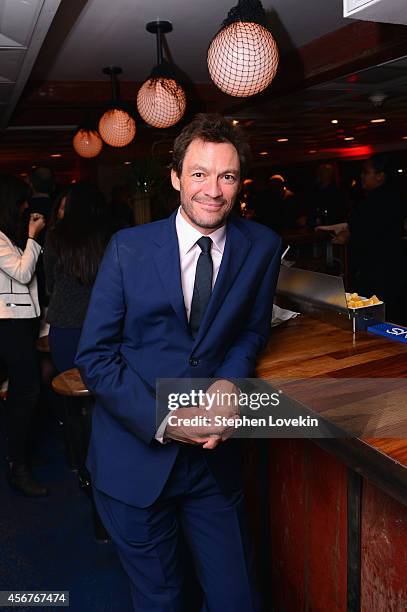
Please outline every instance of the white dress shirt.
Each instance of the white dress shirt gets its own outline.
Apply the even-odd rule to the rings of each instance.
[[[176,230],[178,239],[181,273],[181,281],[187,318],[189,321],[194,286],[196,269],[198,258],[202,251],[200,247],[196,244],[199,239],[204,236],[201,232],[188,223],[181,213],[181,208],[179,208],[176,218]],[[211,254],[213,265],[212,288],[214,287],[219,270],[222,258],[226,240],[226,226],[224,225],[208,235],[212,241],[211,250]]]
[[[195,228],[181,215],[181,206],[178,210],[176,218],[176,231],[178,240],[181,274],[181,281],[185,307],[188,321],[189,320],[194,286],[197,262],[202,250],[196,242],[205,235]],[[211,232],[211,234],[204,234],[212,239],[211,254],[213,265],[212,288],[214,287],[222,260],[226,239],[226,227],[225,225]],[[160,425],[156,433],[155,438],[162,443],[164,442],[163,437],[167,422],[170,415],[168,415]]]

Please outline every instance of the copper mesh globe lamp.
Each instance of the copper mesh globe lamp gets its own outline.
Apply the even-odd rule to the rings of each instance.
[[[178,123],[185,113],[186,105],[186,98],[185,93],[181,86],[173,79],[163,79],[151,78],[144,82],[137,95],[137,108],[140,115],[145,122],[154,127],[161,128],[168,128]]]
[[[216,86],[228,95],[236,97],[248,97],[262,92],[270,85],[276,74],[279,61],[279,54],[277,45],[269,29],[263,6],[259,0],[239,0],[238,5],[231,9],[219,32],[215,36],[210,44],[207,57],[209,73]]]
[[[73,137],[73,147],[77,154],[84,158],[93,158],[99,155],[103,147],[103,142],[96,130],[93,130],[84,128],[80,128]]]
[[[185,113],[186,105],[186,97],[183,87],[176,81],[175,67],[163,59],[162,46],[162,35],[172,31],[172,24],[167,21],[158,20],[153,22],[149,22],[146,26],[147,31],[156,35],[157,45],[157,63],[150,76],[143,84],[140,89],[137,96],[137,108],[140,115],[145,122],[154,127],[159,128],[168,128],[178,123]]]
[[[123,147],[129,144],[134,138],[136,131],[136,124],[134,119],[128,111],[125,104],[119,100],[117,75],[123,73],[120,67],[108,67],[103,69],[103,73],[111,76],[112,88],[112,100],[110,106],[102,116],[99,122],[98,130],[100,135],[104,142],[113,147]]]

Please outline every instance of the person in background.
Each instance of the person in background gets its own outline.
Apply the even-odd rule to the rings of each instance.
[[[110,211],[113,233],[127,227],[131,227],[135,225],[134,214],[131,204],[131,200],[129,188],[123,185],[116,185],[112,188],[112,192],[110,206]]]
[[[26,183],[12,176],[0,175],[0,359],[6,366],[9,381],[6,405],[8,437],[9,484],[26,495],[39,497],[47,494],[47,489],[34,480],[29,470],[27,453],[32,419],[40,391],[40,376],[38,355],[35,344],[38,333],[38,324],[40,311],[35,270],[41,247],[36,238],[45,226],[44,217],[36,212],[30,215],[28,227],[28,237],[25,245],[20,243],[22,214],[27,205],[29,189]]]
[[[335,169],[333,165],[329,163],[319,164],[317,171],[317,176],[315,184],[308,196],[308,224],[313,227],[323,224],[335,224],[345,220],[347,215],[347,207],[344,195],[338,187],[335,174]]]
[[[56,214],[57,220],[47,234],[44,251],[44,257],[46,284],[50,296],[47,317],[47,321],[50,325],[49,342],[52,358],[56,369],[60,372],[73,368],[75,355],[93,284],[106,246],[111,234],[108,212],[103,196],[95,186],[84,182],[72,185],[60,202]]]
[[[376,155],[364,162],[361,175],[362,186],[365,195],[351,212],[347,222],[317,227],[316,229],[332,231],[334,235],[332,243],[349,245],[349,260],[350,290],[368,298],[375,294],[386,303],[386,319],[401,324],[405,321],[404,305],[407,288],[405,270],[405,256],[403,248],[403,210],[401,198],[392,181],[392,175],[388,155]]]
[[[52,389],[51,383],[52,379],[57,373],[55,366],[52,361],[50,352],[41,352],[40,358],[42,385],[42,394],[44,397],[44,404],[50,406],[53,413],[55,413],[55,409],[54,402],[58,408],[60,403],[56,401],[56,397]],[[62,188],[55,197],[52,209],[47,222],[47,232],[53,231],[56,225],[63,217],[63,210],[68,188]],[[46,320],[47,313],[47,309],[43,309],[41,313],[41,319],[40,334],[48,336],[49,332],[49,325]],[[45,271],[44,273],[44,290],[45,288]],[[47,304],[49,298],[47,293]]]
[[[48,233],[54,230],[59,221],[63,218],[64,214],[64,209],[67,195],[70,188],[62,188],[56,196],[54,200],[53,206],[51,210],[47,224],[47,231]]]
[[[32,191],[32,193],[28,200],[28,213],[39,213],[43,215],[46,220],[48,220],[52,207],[53,200],[52,200],[55,188],[55,179],[52,170],[46,167],[36,167],[29,175],[28,181]]]
[[[53,202],[53,196],[55,188],[55,180],[52,170],[46,167],[35,167],[29,175],[28,182],[31,188],[31,194],[27,201],[28,207],[24,214],[24,227],[27,228],[28,220],[30,215],[36,213],[41,214],[47,223],[51,213]],[[48,304],[48,300],[45,285],[45,278],[43,257],[41,253],[37,262],[36,273],[39,301],[41,309],[41,314],[43,321],[45,317],[45,310]],[[37,240],[42,247],[45,240],[45,229],[38,235]]]
[[[271,176],[266,189],[260,189],[256,199],[256,209],[255,220],[281,234],[284,230],[291,229],[299,225],[299,221],[301,213],[298,201],[294,194],[286,185],[285,179],[282,175],[276,174]]]

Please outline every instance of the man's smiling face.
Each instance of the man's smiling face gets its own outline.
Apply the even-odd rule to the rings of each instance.
[[[234,145],[228,142],[221,143],[207,142],[200,139],[195,139],[189,144],[184,158],[180,177],[172,169],[171,178],[173,187],[180,192],[181,208],[181,213],[187,221],[203,234],[210,233],[224,224],[233,207],[235,200],[240,188],[240,165],[238,153]]]

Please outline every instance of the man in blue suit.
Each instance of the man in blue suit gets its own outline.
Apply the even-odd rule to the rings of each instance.
[[[260,608],[254,584],[250,548],[245,525],[242,485],[242,455],[239,441],[230,439],[227,428],[184,427],[164,421],[157,428],[155,400],[157,378],[214,378],[211,389],[238,393],[232,380],[253,376],[257,353],[265,347],[269,336],[273,298],[280,262],[280,239],[267,227],[230,215],[246,171],[249,149],[242,133],[219,115],[201,115],[184,128],[175,141],[171,177],[174,188],[180,192],[180,208],[168,219],[120,231],[112,239],[103,260],[91,298],[76,361],[82,375],[95,400],[88,466],[92,476],[95,499],[100,515],[116,546],[131,584],[134,609],[138,612],[182,612],[183,574],[178,547],[180,530],[189,546],[208,612],[258,612]],[[177,415],[196,414],[197,408],[178,408]],[[215,413],[224,414],[221,407],[214,407]]]

